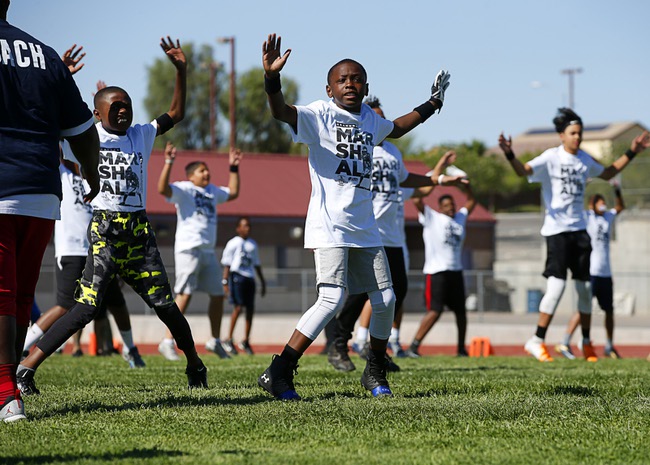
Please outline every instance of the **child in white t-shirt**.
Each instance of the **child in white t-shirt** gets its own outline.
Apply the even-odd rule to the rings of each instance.
[[[221,322],[223,313],[224,283],[218,279],[223,274],[215,250],[217,235],[217,205],[238,198],[240,181],[238,170],[242,152],[238,150],[230,149],[230,170],[228,187],[221,187],[210,183],[210,172],[206,163],[201,161],[190,162],[184,169],[188,180],[169,183],[171,171],[176,155],[176,148],[169,142],[165,150],[165,162],[158,181],[158,191],[171,203],[175,205],[177,212],[177,225],[174,250],[176,279],[174,290],[176,294],[175,302],[184,314],[194,292],[199,291],[206,292],[209,296],[208,314],[211,326],[212,338],[206,343],[206,348],[222,358],[230,358],[224,349],[220,337]],[[179,360],[170,331],[159,345],[159,350],[168,360]]]
[[[516,159],[513,151],[511,138],[506,139],[502,133],[499,138],[499,144],[515,172],[520,177],[527,176],[530,182],[541,182],[546,213],[541,233],[547,241],[547,260],[544,275],[547,279],[547,288],[540,305],[540,313],[535,335],[525,343],[525,350],[541,362],[553,361],[545,344],[546,333],[566,285],[567,269],[571,270],[578,297],[578,308],[583,335],[582,344],[584,356],[589,361],[598,361],[590,340],[591,308],[591,293],[588,287],[591,247],[583,212],[585,186],[589,178],[598,177],[609,180],[625,168],[636,155],[650,146],[650,134],[646,132],[634,139],[629,150],[606,168],[580,149],[583,131],[583,123],[579,116],[569,108],[560,108],[553,122],[562,142],[560,146],[549,149],[529,162],[523,163]]]
[[[309,167],[312,189],[305,227],[305,248],[314,249],[318,291],[318,300],[302,317],[280,356],[274,356],[271,364],[258,379],[258,384],[276,398],[284,400],[300,399],[293,385],[293,376],[299,359],[329,321],[341,308],[346,287],[350,293],[368,293],[373,309],[370,326],[371,348],[361,382],[375,396],[392,395],[386,377],[386,347],[393,319],[395,299],[385,253],[373,212],[371,182],[373,147],[387,137],[401,137],[442,107],[445,91],[449,83],[449,73],[442,71],[437,76],[430,99],[411,112],[391,122],[382,118],[362,102],[368,92],[367,75],[362,65],[352,59],[345,59],[335,64],[328,73],[326,91],[331,100],[314,102],[306,106],[295,106],[285,103],[281,89],[280,74],[291,52],[280,53],[281,39],[272,33],[263,46],[263,63],[265,71],[265,88],[273,117],[290,125],[294,142],[301,142],[309,145]],[[425,177],[411,187],[430,185],[449,179],[444,177],[440,180]]]
[[[266,284],[261,267],[257,242],[249,237],[251,229],[249,217],[242,217],[238,220],[236,229],[237,235],[228,242],[223,251],[221,263],[223,267],[223,281],[227,282],[226,291],[230,297],[230,302],[234,305],[229,332],[229,339],[224,342],[224,347],[232,354],[237,354],[233,341],[233,336],[236,323],[243,306],[245,309],[246,324],[244,338],[238,347],[250,356],[254,353],[250,345],[250,336],[255,305],[255,294],[256,290],[255,275],[256,272],[261,284],[261,296],[264,297],[266,293]]]
[[[609,210],[602,194],[595,194],[589,201],[590,208],[585,212],[587,225],[586,229],[591,239],[590,274],[591,290],[600,307],[605,313],[605,326],[607,339],[604,352],[606,357],[617,359],[621,357],[613,345],[614,321],[613,284],[610,260],[610,243],[612,226],[617,215],[625,209],[621,189],[616,185],[614,189],[615,193],[615,207]],[[555,347],[556,351],[567,358],[575,359],[570,344],[571,338],[580,321],[579,314],[574,314],[568,324],[563,343]]]
[[[158,250],[154,234],[145,212],[146,200],[147,166],[156,136],[163,134],[184,118],[185,109],[186,83],[186,59],[178,41],[174,44],[170,37],[161,40],[161,47],[176,69],[176,83],[169,111],[148,124],[132,126],[133,113],[131,99],[125,90],[113,86],[102,89],[94,95],[95,116],[99,121],[96,125],[100,143],[99,166],[100,185],[99,194],[92,200],[93,216],[89,230],[90,246],[85,267],[75,293],[76,304],[50,328],[32,352],[18,367],[17,378],[19,388],[24,394],[39,393],[33,380],[36,368],[66,340],[93,319],[113,277],[117,274],[139,294],[171,331],[187,359],[186,373],[189,387],[207,387],[207,371],[196,351],[190,327],[174,302],[168,278]]]

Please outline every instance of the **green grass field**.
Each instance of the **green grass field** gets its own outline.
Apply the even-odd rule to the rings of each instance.
[[[389,378],[396,396],[390,399],[373,399],[359,385],[361,362],[357,371],[346,375],[333,371],[322,356],[305,356],[295,382],[304,401],[287,403],[274,401],[256,385],[256,377],[270,361],[270,356],[239,357],[225,361],[206,356],[211,389],[187,392],[184,365],[166,361],[160,356],[145,357],[147,369],[130,371],[120,357],[102,358],[54,356],[39,369],[36,380],[42,395],[27,398],[26,408],[30,421],[0,425],[0,464],[86,463],[289,464],[407,463],[546,464],[650,463],[650,364],[644,360],[602,360],[595,364],[562,360],[549,365],[518,357],[493,357],[486,359],[460,359],[442,356],[400,360],[402,371]]]

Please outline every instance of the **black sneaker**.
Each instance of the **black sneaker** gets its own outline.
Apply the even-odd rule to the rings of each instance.
[[[40,394],[40,390],[35,386],[34,378],[35,370],[29,369],[21,369],[17,371],[16,377],[17,386],[23,395],[36,395]]]
[[[231,356],[238,355],[238,352],[234,344],[232,339],[228,339],[230,340],[223,341],[222,344],[223,349]]]
[[[340,338],[333,341],[330,345],[328,351],[328,361],[336,370],[344,372],[350,372],[355,370],[356,368],[354,364],[351,360],[348,353],[349,349],[346,341]]]
[[[83,351],[80,348],[72,352],[71,356],[74,357],[80,357],[84,355]]]
[[[198,367],[193,367],[187,366],[185,372],[187,376],[188,380],[188,389],[199,388],[208,388],[207,375],[207,368],[202,364]]]
[[[295,390],[293,380],[294,374],[297,374],[298,365],[289,363],[277,354],[273,356],[271,364],[258,379],[258,385],[277,399],[282,400],[300,400],[301,398]]]
[[[146,365],[144,361],[140,355],[137,347],[132,347],[134,348],[128,349],[125,345],[122,350],[122,356],[127,363],[128,363],[130,368],[144,368]]]
[[[465,348],[460,348],[462,349],[458,349],[457,356],[458,357],[469,357],[469,355]]]
[[[254,355],[254,350],[253,352],[252,348],[247,340],[244,340],[238,344],[240,350],[244,352],[248,355]]]
[[[393,360],[388,354],[386,354],[387,364],[387,372],[397,372],[401,370],[401,369]]]
[[[374,397],[388,397],[392,396],[392,391],[391,391],[386,377],[388,362],[387,357],[379,358],[375,357],[372,351],[368,355],[367,363],[361,378],[361,383],[364,388],[370,391]]]
[[[406,356],[409,358],[419,358],[421,357],[418,347],[411,345],[409,349],[405,351]]]

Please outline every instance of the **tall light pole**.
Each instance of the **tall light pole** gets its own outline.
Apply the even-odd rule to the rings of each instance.
[[[217,39],[218,43],[230,43],[230,96],[229,107],[230,133],[229,144],[231,149],[236,148],[236,92],[235,69],[235,39],[234,35],[229,37],[222,37]]]
[[[574,109],[574,76],[577,74],[582,73],[582,68],[569,68],[561,70],[561,74],[568,75],[569,85],[569,108]]]
[[[209,115],[210,137],[210,151],[216,151],[217,147],[216,132],[216,120],[217,116],[216,111],[216,72],[221,66],[220,62],[213,61],[205,62],[200,65],[200,69],[209,69]]]

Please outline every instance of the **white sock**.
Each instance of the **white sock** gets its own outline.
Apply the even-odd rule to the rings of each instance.
[[[535,335],[530,339],[534,342],[537,343],[544,343],[544,339],[541,338]]]
[[[399,338],[400,332],[399,328],[393,328],[395,327],[391,328],[391,333],[389,339],[390,342],[398,343],[399,342]]]
[[[356,342],[360,344],[361,345],[365,344],[368,338],[369,330],[369,328],[360,326],[357,330],[356,337]]]
[[[135,347],[133,340],[132,330],[130,328],[129,330],[123,331],[120,330],[120,334],[124,344],[128,349],[131,349]]]
[[[28,329],[23,350],[24,351],[31,349],[32,346],[40,340],[44,333],[42,329],[35,323]]]
[[[165,344],[172,346],[174,346],[174,340],[170,338],[164,338],[162,342]]]

